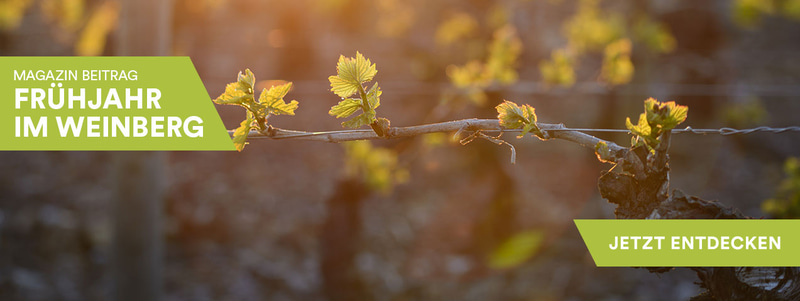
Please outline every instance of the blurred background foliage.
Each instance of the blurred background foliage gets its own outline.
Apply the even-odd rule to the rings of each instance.
[[[786,160],[784,167],[785,178],[781,182],[773,198],[766,200],[762,203],[762,210],[776,218],[796,218],[800,217],[800,160],[794,156]]]
[[[56,31],[59,42],[73,45],[73,51],[75,55],[94,56],[102,54],[105,46],[107,37],[115,27],[119,9],[118,4],[114,1],[60,0],[2,0],[0,4],[0,31],[13,31],[21,25],[24,16],[31,10],[38,10],[46,22]]]
[[[517,165],[508,165],[508,149],[481,140],[462,147],[441,133],[411,139],[333,144],[292,141],[255,140],[241,153],[175,152],[168,154],[168,196],[164,203],[165,223],[164,299],[172,300],[454,300],[681,300],[700,293],[691,272],[679,270],[657,277],[639,269],[596,269],[572,223],[573,218],[613,218],[613,208],[597,195],[596,180],[604,166],[591,151],[566,143],[502,137],[517,147]],[[295,84],[287,97],[301,103],[294,117],[272,116],[272,126],[310,131],[339,129],[339,122],[325,113],[341,99],[330,93],[327,77],[336,73],[336,58],[359,51],[380,66],[377,76],[383,91],[380,111],[395,127],[463,118],[496,118],[492,108],[506,99],[535,107],[540,121],[589,128],[624,128],[625,117],[640,114],[643,100],[650,97],[690,106],[687,124],[693,127],[797,126],[800,74],[799,5],[797,0],[629,1],[571,0],[531,1],[383,0],[173,0],[170,26],[172,54],[190,56],[211,97],[219,95],[236,72],[250,67],[259,79],[257,90],[291,81]],[[100,152],[3,153],[0,166],[0,300],[100,300],[106,296],[111,193],[110,154]],[[797,217],[797,161],[800,139],[796,133],[731,137],[675,135],[671,151],[672,187],[739,208],[748,216]],[[113,0],[0,0],[0,55],[113,55],[121,5]],[[237,108],[217,107],[228,129],[236,128],[242,116]],[[626,144],[630,135],[604,134],[600,137]]]

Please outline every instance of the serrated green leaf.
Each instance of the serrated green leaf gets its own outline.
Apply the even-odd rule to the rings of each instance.
[[[666,104],[669,109],[669,115],[667,119],[668,122],[664,125],[665,130],[671,130],[679,124],[685,121],[688,116],[688,107],[679,105],[672,101],[671,101],[666,103]]]
[[[630,118],[626,118],[626,128],[630,131],[635,135],[643,137],[650,136],[651,132],[651,127],[647,121],[646,114],[640,114],[639,122],[635,125],[632,124]]]
[[[647,121],[651,123],[656,123],[656,118],[657,112],[659,109],[659,105],[658,101],[651,97],[647,99],[646,99],[644,103],[644,107],[646,116],[647,117]]]
[[[375,118],[375,111],[371,109],[371,112],[365,112],[357,116],[352,119],[342,123],[343,128],[344,127],[356,129],[362,126],[371,124]]]
[[[367,59],[358,51],[355,58],[347,58],[341,55],[337,64],[337,75],[328,77],[331,84],[331,91],[343,98],[349,97],[358,91],[362,83],[372,80],[377,72],[375,65],[371,63],[369,59]]]
[[[332,116],[339,118],[345,118],[351,115],[361,108],[361,101],[357,99],[348,98],[341,101],[336,105],[332,107],[328,113]]]
[[[536,230],[530,230],[515,234],[496,248],[491,254],[488,261],[488,266],[495,269],[504,269],[516,267],[524,263],[534,256],[541,246],[545,236],[542,231]]]
[[[527,123],[531,122],[525,118],[523,110],[515,103],[506,100],[497,106],[495,107],[498,113],[498,117],[501,126],[511,129],[515,129],[523,127]]]
[[[246,140],[254,120],[248,111],[247,117],[234,132],[232,140],[237,151],[241,152],[247,143]]]
[[[286,84],[272,87],[269,90],[265,89],[261,93],[259,101],[265,108],[269,110],[269,113],[276,115],[295,115],[294,111],[298,108],[298,103],[295,99],[288,103],[286,103],[283,99],[291,88],[292,84],[291,82]]]
[[[544,138],[543,134],[538,127],[536,123],[537,119],[534,108],[526,104],[520,107],[515,103],[505,100],[504,102],[496,107],[501,126],[511,129],[522,128],[522,132],[517,138],[521,138],[530,132],[535,134],[537,137]]]
[[[358,91],[358,86],[353,84],[353,83],[342,79],[337,76],[330,76],[329,79],[332,88],[331,89],[335,94],[343,98],[350,97]]]
[[[652,127],[657,126],[661,132],[673,129],[675,127],[679,124],[685,121],[688,115],[688,107],[678,105],[673,101],[662,103],[652,98],[650,98],[645,101],[645,113],[647,116],[647,121]]]
[[[358,128],[364,125],[369,125],[374,123],[376,114],[375,109],[380,106],[380,97],[382,92],[376,82],[368,91],[364,92],[362,84],[372,80],[377,72],[376,67],[358,51],[355,58],[346,58],[341,55],[337,67],[337,75],[329,77],[332,91],[341,97],[346,98],[330,109],[329,114],[338,118],[350,116],[360,109],[363,110],[361,114],[347,121],[342,123],[342,126],[350,128]],[[348,98],[358,92],[360,92],[360,97],[366,99],[354,99]]]
[[[342,60],[341,57],[337,67],[337,71],[340,78],[354,82],[361,83],[371,81],[377,72],[375,64],[372,64],[369,59],[367,59],[358,51],[355,59],[351,58]]]
[[[242,88],[245,89],[244,92],[249,92],[249,94],[252,94],[253,88],[255,85],[255,78],[254,74],[249,70],[251,69],[247,69],[243,72],[245,73],[239,72],[238,77],[238,83],[240,83]]]
[[[222,104],[243,105],[245,98],[252,98],[252,94],[248,94],[238,89],[239,83],[231,83],[226,86],[225,92],[215,99],[213,101],[218,104]]]
[[[225,92],[215,99],[213,101],[218,104],[226,104],[246,106],[246,107],[250,105],[254,102],[253,87],[255,80],[254,74],[248,69],[243,72],[239,72],[237,79],[238,82],[230,83],[226,86]]]
[[[380,97],[382,93],[382,92],[379,87],[377,82],[368,90],[367,94],[367,98],[370,106],[373,110],[380,106]]]
[[[278,100],[282,100],[288,93],[292,86],[292,82],[287,83],[282,85],[274,86],[270,87],[268,91],[266,88],[262,93],[260,102],[265,103],[265,101],[261,101],[266,99],[266,103],[270,103]]]
[[[520,128],[527,124],[536,123],[536,117],[534,108],[526,104],[521,107],[515,103],[510,101],[504,100],[505,101],[496,107],[496,108],[501,125],[507,128],[512,129]]]

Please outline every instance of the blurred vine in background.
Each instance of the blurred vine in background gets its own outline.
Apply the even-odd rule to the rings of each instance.
[[[563,48],[561,49],[556,49],[551,52],[551,59],[540,62],[539,68],[543,78],[547,83],[567,87],[572,86],[575,82],[575,56],[570,49]]]
[[[800,21],[800,0],[734,0],[732,7],[732,14],[735,23],[741,27],[751,29],[758,28],[761,23],[763,17],[767,16],[780,15],[793,20]]]
[[[669,53],[675,49],[676,41],[666,25],[656,21],[641,12],[636,18],[625,18],[622,13],[602,9],[599,0],[579,0],[577,12],[563,24],[562,31],[566,41],[566,46],[552,50],[550,59],[541,61],[539,65],[540,72],[545,83],[554,86],[571,87],[575,82],[575,69],[580,59],[586,54],[602,52],[603,57],[600,80],[612,86],[627,84],[632,80],[634,72],[634,66],[631,60],[631,52],[635,43],[644,45],[651,51],[658,54]],[[626,28],[632,28],[631,33]]]
[[[649,48],[650,51],[661,54],[670,53],[675,49],[677,43],[675,38],[674,38],[665,24],[652,20],[649,16],[643,15],[638,17],[633,26],[635,40],[640,42]]]
[[[25,12],[33,2],[33,0],[4,0],[0,2],[0,30],[7,31],[15,29],[19,26],[25,14]]]
[[[27,0],[1,0],[0,5],[0,31],[12,31],[18,28],[29,9],[33,9],[33,4],[38,2],[38,7],[47,22],[59,30],[57,37],[62,42],[74,45],[73,50],[75,55],[86,56],[92,56],[101,55],[105,48],[107,37],[116,27],[119,14],[119,3],[115,1],[55,0],[43,0],[39,1]]]
[[[578,11],[564,23],[562,30],[564,35],[567,39],[568,47],[573,49],[579,53],[590,51],[598,51],[604,48],[608,44],[625,36],[625,22],[622,14],[616,12],[606,11],[602,10],[599,5],[599,0],[580,0],[578,6]]]
[[[479,27],[478,22],[469,14],[462,12],[453,13],[453,14],[439,24],[435,32],[435,40],[437,44],[445,46],[451,45],[464,39],[473,36]]]
[[[790,157],[785,161],[783,169],[784,169],[785,177],[776,190],[775,196],[762,202],[761,206],[761,210],[775,218],[800,218],[800,160],[796,157]]]
[[[619,39],[609,44],[605,47],[601,73],[601,79],[610,84],[615,85],[620,85],[630,82],[633,76],[634,71],[634,67],[631,61],[631,50],[632,46],[629,39]]]
[[[409,178],[409,174],[407,170],[398,165],[398,160],[397,153],[391,149],[375,147],[368,141],[361,140],[343,143],[345,151],[346,159],[345,170],[348,177],[359,179],[371,189],[387,196],[397,184],[405,183]]]
[[[545,234],[542,230],[535,229],[518,232],[514,234],[494,249],[489,256],[487,265],[494,269],[508,269],[517,267],[523,264],[532,258],[542,246],[545,238]]]
[[[376,27],[377,33],[381,36],[391,38],[395,38],[404,35],[408,32],[415,22],[417,13],[413,6],[409,1],[393,0],[377,0],[375,3],[378,17]]]
[[[762,102],[758,97],[752,96],[743,102],[738,102],[730,104],[725,107],[722,115],[723,121],[727,126],[735,128],[744,128],[756,126],[765,123],[769,117],[769,114]]]
[[[494,31],[493,37],[487,48],[487,54],[484,60],[471,60],[463,65],[449,65],[446,70],[452,84],[463,91],[472,102],[478,105],[484,104],[487,100],[484,90],[493,84],[508,85],[517,81],[518,77],[516,69],[517,61],[522,51],[522,43],[514,26],[507,24]],[[450,42],[464,34],[441,27],[437,32],[437,37],[441,37],[442,42]],[[466,19],[458,22],[470,24]]]

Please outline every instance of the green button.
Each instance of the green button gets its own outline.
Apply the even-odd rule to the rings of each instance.
[[[597,267],[726,267],[785,266],[800,266],[800,220],[575,220],[576,225]]]

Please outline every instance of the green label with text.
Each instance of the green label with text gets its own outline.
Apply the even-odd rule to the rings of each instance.
[[[0,57],[0,98],[3,107],[0,111],[0,150],[234,150],[232,142],[189,57]]]
[[[800,266],[800,220],[575,220],[576,225],[597,267],[721,267],[725,266],[738,267],[771,266]]]

